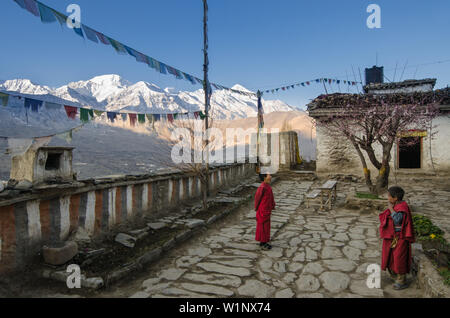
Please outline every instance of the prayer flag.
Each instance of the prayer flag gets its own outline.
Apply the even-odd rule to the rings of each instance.
[[[107,118],[113,123],[114,123],[116,118],[117,118],[117,113],[113,112],[107,112]]]
[[[197,120],[199,116],[199,112],[194,112],[194,116],[196,120]]]
[[[126,54],[127,52],[127,51],[123,45],[119,42],[111,38],[107,37],[111,44],[118,54]]]
[[[201,119],[202,120],[206,119],[206,115],[202,112],[199,112],[199,115]]]
[[[40,107],[43,105],[43,101],[36,100],[28,98],[25,98],[25,108],[29,109],[31,106],[31,111],[34,112],[38,112]]]
[[[82,26],[84,33],[88,39],[96,43],[98,43],[98,39],[95,31],[83,24]]]
[[[124,122],[127,121],[128,115],[126,113],[122,113],[121,115],[122,119]]]
[[[7,106],[8,102],[9,96],[8,94],[2,93],[0,91],[0,100],[2,104],[2,106]]]
[[[50,9],[59,23],[60,23],[61,26],[64,26],[67,22],[67,18],[68,18],[67,16],[62,14],[59,12],[52,9]]]
[[[89,120],[89,110],[87,109],[81,108],[80,111],[80,119],[83,123],[87,123]]]
[[[84,36],[83,32],[81,28],[76,28],[74,27],[73,29],[76,34],[84,38]]]
[[[157,114],[153,115],[154,122],[155,121],[160,121],[161,119],[161,115]]]
[[[167,67],[164,63],[160,62],[159,63],[160,69],[160,73],[165,74],[167,74]]]
[[[141,124],[145,124],[145,114],[138,114],[138,122]]]
[[[14,0],[21,8],[26,9],[26,6],[24,0]]]
[[[101,117],[104,112],[105,111],[94,110],[94,112],[95,116],[100,117]]]
[[[149,114],[146,114],[146,117],[150,124],[151,123],[153,122],[153,115]]]
[[[174,117],[173,114],[167,114],[168,121],[171,123],[175,122],[174,121]]]
[[[74,120],[75,119],[77,114],[78,114],[78,108],[70,106],[68,106],[64,105],[64,107],[66,111],[66,113],[69,118]]]
[[[96,34],[101,43],[106,44],[104,45],[109,45],[111,44],[109,40],[108,41],[108,37],[101,33],[96,31],[94,31]]]
[[[26,10],[33,14],[34,15],[38,17],[39,17],[39,10],[37,4],[35,0],[24,0]]]
[[[132,127],[135,127],[137,119],[137,115],[135,114],[128,114],[128,115],[130,119],[130,123]]]
[[[57,19],[50,8],[39,2],[37,2],[40,14],[41,20],[44,23],[49,23],[56,22]]]

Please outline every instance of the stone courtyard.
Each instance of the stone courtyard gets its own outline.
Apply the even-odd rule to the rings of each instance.
[[[332,211],[318,211],[313,207],[307,209],[303,203],[305,194],[321,182],[295,180],[281,180],[273,186],[277,207],[272,216],[272,240],[273,250],[263,251],[254,240],[255,232],[255,212],[251,208],[251,204],[237,214],[233,221],[229,221],[181,247],[134,282],[124,284],[103,296],[146,298],[195,298],[214,297],[299,298],[422,297],[421,290],[417,288],[414,280],[410,276],[411,285],[409,289],[401,291],[393,291],[392,282],[384,272],[382,274],[381,289],[369,289],[366,284],[368,276],[366,270],[369,264],[380,264],[381,242],[378,237],[378,222],[377,211],[344,209],[345,196],[353,189],[354,184],[341,182],[338,189],[338,203]]]

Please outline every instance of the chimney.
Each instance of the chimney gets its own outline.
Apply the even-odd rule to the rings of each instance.
[[[366,68],[365,70],[366,82],[366,86],[373,84],[384,83],[384,67],[380,67],[374,66],[371,68]]]

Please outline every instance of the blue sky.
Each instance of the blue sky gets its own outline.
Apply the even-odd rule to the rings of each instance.
[[[364,79],[364,68],[374,66],[378,53],[378,65],[385,66],[385,75],[392,81],[397,64],[396,80],[400,79],[404,65],[409,62],[402,79],[438,78],[437,89],[450,84],[450,18],[450,0],[415,1],[405,0],[329,0],[315,1],[293,0],[209,0],[210,80],[228,87],[238,83],[252,90],[268,89],[322,77],[345,79],[354,80],[352,65],[359,82],[359,68]],[[201,88],[165,75],[161,75],[130,57],[116,54],[112,48],[81,39],[73,31],[56,24],[42,24],[40,20],[21,8],[12,0],[2,0],[0,5],[1,19],[0,80],[27,78],[37,83],[54,87],[104,74],[118,74],[133,82],[142,80],[154,83],[161,87],[173,87],[178,90],[191,90]],[[202,79],[203,45],[202,23],[203,9],[202,0],[41,0],[47,5],[63,12],[70,3],[80,4],[83,23],[152,57]],[[324,92],[323,86],[315,85],[263,97],[267,99],[280,99],[293,106],[302,107],[311,99]],[[381,8],[382,29],[370,29],[366,26],[367,6],[376,2]],[[443,60],[447,63],[427,65],[421,64]],[[328,92],[339,92],[338,85],[333,85]],[[341,92],[348,92],[347,88],[341,87]]]

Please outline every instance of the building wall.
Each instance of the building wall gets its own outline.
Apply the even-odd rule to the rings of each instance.
[[[40,250],[46,243],[66,240],[71,232],[81,227],[94,237],[109,230],[114,226],[132,219],[142,217],[156,211],[169,211],[185,201],[201,197],[201,183],[197,176],[190,175],[174,174],[161,177],[155,177],[143,180],[99,185],[94,187],[72,189],[71,192],[38,199],[25,198],[12,203],[0,202],[0,273],[24,267]],[[211,169],[211,190],[214,191],[222,187],[230,186],[255,173],[255,166],[251,164],[237,164]]]
[[[342,173],[364,176],[362,165],[359,157],[353,146],[345,138],[335,138],[330,136],[324,127],[318,124],[317,129],[317,174]],[[431,140],[431,152],[430,149],[430,140],[429,136],[422,139],[422,169],[398,169],[397,165],[398,155],[398,146],[394,145],[392,153],[391,169],[399,173],[431,173],[450,174],[450,145],[448,141],[450,140],[450,116],[442,116],[434,120],[433,123],[436,127],[434,130],[436,133]],[[371,171],[372,176],[376,176],[378,172],[372,165],[366,154],[365,156],[368,166]],[[375,152],[380,159],[382,150],[376,143]],[[434,168],[431,162],[431,158],[433,158]]]

